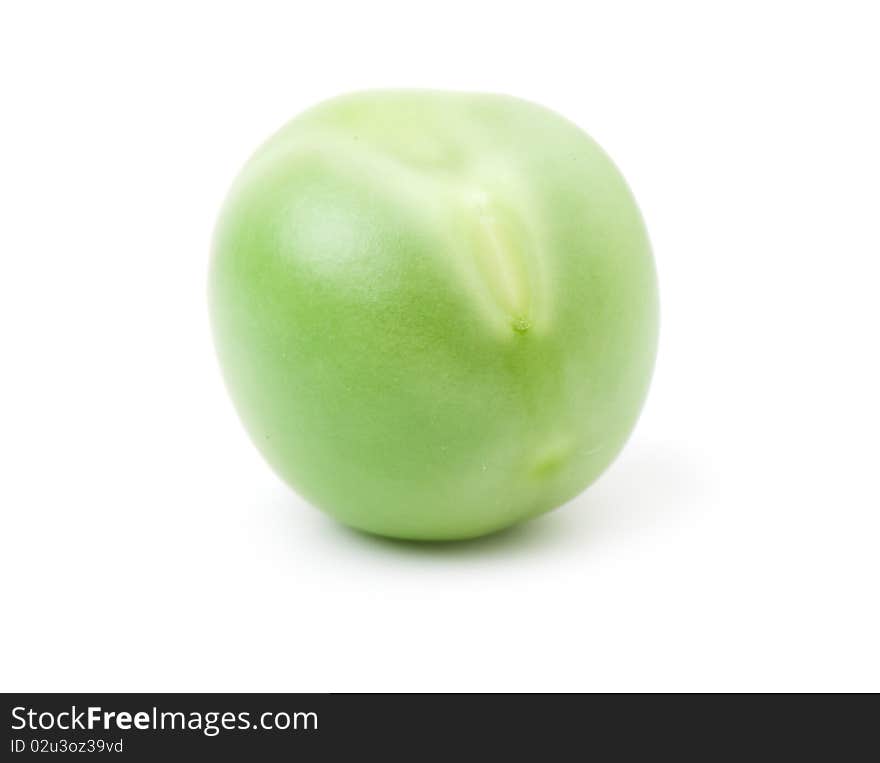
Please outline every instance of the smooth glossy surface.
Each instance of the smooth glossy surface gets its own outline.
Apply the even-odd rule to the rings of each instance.
[[[556,507],[582,491],[616,456],[634,425],[647,390],[656,348],[658,307],[654,266],[643,222],[624,180],[603,151],[575,125],[542,107],[508,96],[424,91],[378,91],[347,95],[318,105],[284,127],[251,157],[230,193],[215,232],[210,279],[210,306],[218,353],[230,393],[253,440],[276,471],[309,501],[351,526],[379,534],[412,539],[459,539],[485,534]]]

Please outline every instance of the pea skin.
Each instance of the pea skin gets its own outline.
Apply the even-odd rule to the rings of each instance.
[[[217,351],[229,392],[253,441],[279,475],[310,502],[347,525],[384,536],[423,540],[466,539],[489,533],[556,508],[584,490],[614,460],[634,426],[648,389],[657,344],[658,302],[654,264],[643,221],[624,179],[603,150],[577,126],[545,108],[509,96],[435,91],[368,91],[335,98],[304,112],[269,139],[247,162],[228,195],[215,230],[209,280],[210,312]]]

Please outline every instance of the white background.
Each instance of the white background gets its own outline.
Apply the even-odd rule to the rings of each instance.
[[[278,3],[5,2],[0,13],[0,233],[2,604],[0,689],[39,690],[879,690],[878,581],[880,382],[880,145],[878,22],[874,3],[350,2]],[[464,545],[418,546],[367,538],[342,528],[295,497],[267,468],[247,439],[224,392],[210,342],[204,294],[209,238],[221,199],[247,155],[283,122],[314,102],[347,90],[387,85],[502,91],[538,101],[577,121],[610,152],[634,188],[652,235],[661,280],[662,338],[655,380],[643,418],[620,459],[590,490],[564,509],[506,533]]]

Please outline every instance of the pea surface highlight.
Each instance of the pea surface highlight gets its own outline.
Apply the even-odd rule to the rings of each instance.
[[[472,538],[541,514],[575,497],[611,463],[632,430],[648,389],[657,344],[658,306],[654,264],[642,219],[625,181],[606,154],[577,126],[545,108],[509,96],[433,91],[372,91],[338,97],[308,110],[271,137],[246,164],[229,193],[215,231],[209,279],[210,310],[217,352],[230,394],[253,441],[279,475],[310,502],[350,526],[390,537],[431,540]]]

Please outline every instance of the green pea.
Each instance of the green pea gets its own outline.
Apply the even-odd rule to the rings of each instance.
[[[314,505],[354,528],[396,538],[441,540],[477,537],[546,512],[576,496],[611,463],[632,430],[646,394],[656,352],[658,309],[655,269],[644,225],[627,184],[606,154],[580,128],[545,108],[508,96],[434,91],[370,91],[335,98],[308,110],[276,133],[249,160],[230,191],[215,231],[210,276],[210,309],[217,351],[230,394],[253,441],[280,476]]]

